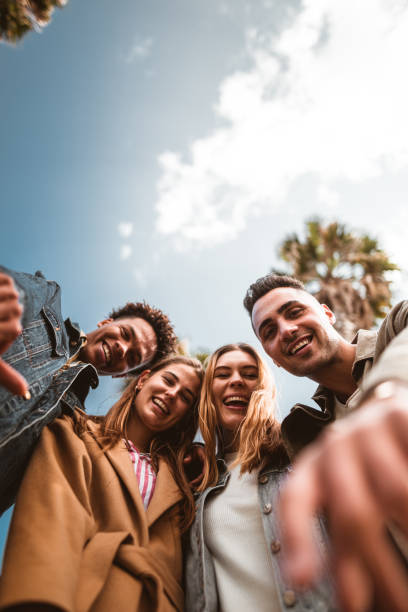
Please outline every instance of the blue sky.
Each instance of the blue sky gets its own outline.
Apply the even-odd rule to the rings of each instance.
[[[327,220],[335,218],[373,234],[405,270],[408,266],[406,247],[408,164],[407,88],[405,61],[408,45],[408,4],[399,0],[328,0],[158,0],[142,1],[71,0],[42,32],[29,34],[17,47],[0,45],[2,135],[0,145],[2,235],[0,261],[8,267],[32,272],[39,269],[63,286],[63,312],[89,331],[113,306],[143,298],[169,313],[180,338],[188,338],[191,347],[214,349],[226,342],[241,340],[257,345],[241,303],[248,284],[277,264],[276,246],[289,233],[301,230],[305,219],[316,214]],[[296,401],[306,402],[314,385],[277,371],[282,413]],[[117,384],[106,379],[89,397],[88,411],[105,411],[116,400]],[[395,276],[395,299],[408,289],[406,273]],[[0,522],[4,539],[7,517]]]

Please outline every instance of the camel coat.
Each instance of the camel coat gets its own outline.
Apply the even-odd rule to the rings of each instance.
[[[80,437],[74,433],[71,419],[64,417],[56,420],[44,431],[27,470],[19,493],[7,544],[0,586],[0,610],[6,610],[9,606],[31,602],[50,604],[66,612],[137,612],[171,612],[183,610],[181,537],[178,526],[178,503],[182,496],[165,461],[160,461],[154,493],[149,506],[145,512],[129,454],[123,442],[104,452],[94,438],[95,424],[89,421],[89,430]]]

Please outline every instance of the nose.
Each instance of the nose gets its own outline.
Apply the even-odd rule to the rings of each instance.
[[[117,340],[116,345],[119,358],[122,359],[125,357],[127,350],[127,345],[123,342],[121,340]]]
[[[238,372],[234,374],[233,373],[229,381],[231,386],[242,386],[243,384],[243,380],[241,375]]]
[[[297,323],[293,321],[283,320],[279,323],[279,329],[280,335],[283,340],[288,340],[292,338],[296,333],[298,329]]]

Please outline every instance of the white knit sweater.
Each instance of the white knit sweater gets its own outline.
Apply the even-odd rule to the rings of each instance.
[[[220,493],[216,493],[207,501],[204,511],[204,534],[206,543],[213,557],[219,601],[219,612],[273,612],[281,609],[278,601],[277,588],[270,553],[265,540],[258,498],[258,470],[239,476],[240,465],[230,470],[231,475],[225,488]],[[226,455],[227,464],[231,465],[236,455]]]

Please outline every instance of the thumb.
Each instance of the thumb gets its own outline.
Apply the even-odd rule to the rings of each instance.
[[[0,359],[0,385],[5,387],[12,393],[16,395],[24,396],[29,393],[28,390],[28,385],[25,379],[18,372],[5,362]]]

